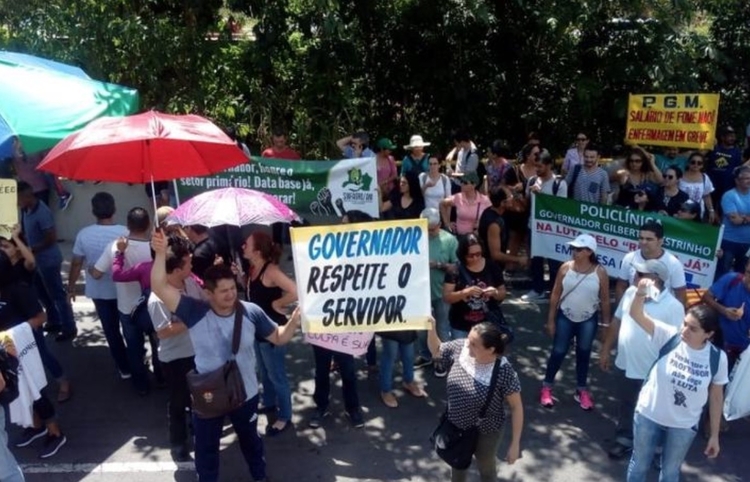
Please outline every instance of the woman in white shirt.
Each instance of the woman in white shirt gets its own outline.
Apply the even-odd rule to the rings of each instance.
[[[593,401],[587,386],[588,373],[592,347],[596,332],[600,311],[603,326],[609,326],[610,314],[609,279],[605,269],[598,262],[596,256],[596,241],[591,235],[583,234],[567,244],[571,247],[572,260],[563,264],[558,272],[550,298],[550,305],[546,329],[553,338],[553,346],[547,365],[546,372],[540,396],[541,405],[548,408],[553,407],[552,388],[556,376],[575,336],[577,388],[574,398],[580,405],[582,409],[587,411],[593,409]]]
[[[440,206],[440,202],[451,195],[451,183],[448,177],[440,172],[440,162],[437,155],[431,155],[429,158],[429,168],[427,172],[419,173],[419,183],[423,193],[425,206],[427,208],[436,208],[439,212]]]
[[[641,482],[646,480],[657,446],[662,445],[660,482],[679,481],[680,467],[697,432],[697,428],[704,405],[709,401],[710,434],[704,454],[711,459],[719,454],[719,431],[723,400],[723,386],[728,382],[726,354],[715,346],[721,344],[721,331],[717,312],[705,305],[698,305],[688,309],[681,330],[652,318],[644,312],[644,304],[654,281],[641,278],[629,314],[648,334],[654,347],[659,349],[660,354],[645,381],[639,395],[634,418],[634,447],[627,473],[627,482]]]
[[[707,211],[710,224],[715,222],[715,212],[711,197],[714,187],[710,179],[706,174],[702,172],[705,162],[704,156],[697,152],[695,152],[690,155],[685,173],[679,182],[679,189],[687,193],[690,199],[695,202],[700,204],[701,210],[701,220]]]

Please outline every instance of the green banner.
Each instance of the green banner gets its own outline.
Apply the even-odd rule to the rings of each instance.
[[[177,181],[177,190],[181,203],[191,197],[208,190],[228,187],[245,188],[264,192],[275,196],[300,215],[329,216],[341,217],[348,210],[360,210],[378,218],[379,206],[377,192],[377,179],[375,158],[361,158],[336,161],[317,161],[313,160],[295,161],[281,160],[253,157],[251,161],[211,176],[183,178]]]
[[[716,252],[721,234],[721,228],[698,222],[681,220],[657,213],[628,210],[621,207],[588,203],[537,193],[533,198],[531,231],[532,235],[532,255],[564,261],[570,259],[568,243],[579,234],[586,233],[593,235],[597,242],[597,258],[612,276],[619,273],[622,257],[626,254],[639,248],[638,239],[640,226],[649,221],[658,221],[664,228],[664,239],[663,248],[675,255],[683,264],[688,285],[706,287],[711,285],[716,267]]]

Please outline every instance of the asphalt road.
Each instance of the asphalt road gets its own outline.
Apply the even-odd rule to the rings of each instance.
[[[80,334],[71,344],[48,340],[73,382],[73,398],[59,407],[59,420],[69,441],[55,457],[41,464],[33,447],[13,450],[25,469],[28,481],[115,481],[120,482],[191,481],[196,479],[191,463],[174,464],[170,457],[166,429],[166,391],[154,390],[148,397],[139,397],[128,382],[119,379],[112,363],[91,302],[80,296],[74,306]],[[292,380],[295,428],[265,442],[269,476],[272,481],[319,482],[370,481],[449,481],[449,470],[429,448],[428,438],[445,404],[444,380],[433,377],[431,369],[417,370],[417,378],[425,383],[428,399],[415,399],[403,391],[398,392],[400,406],[396,410],[385,407],[379,399],[377,379],[360,372],[359,389],[366,420],[364,429],[352,429],[344,415],[338,379],[332,390],[331,416],[319,430],[306,427],[313,410],[312,350],[297,336],[290,347],[286,366]],[[592,412],[583,412],[574,401],[574,359],[569,353],[554,391],[559,403],[552,409],[543,409],[536,402],[551,341],[541,331],[548,304],[528,304],[512,301],[524,293],[522,283],[516,283],[504,308],[508,319],[515,325],[517,337],[509,357],[521,377],[526,420],[522,442],[523,456],[514,466],[499,461],[499,477],[503,480],[526,481],[623,481],[627,462],[610,460],[602,447],[614,430],[616,378],[599,370],[592,359],[590,383],[596,406]],[[722,453],[711,462],[702,455],[704,440],[698,436],[683,468],[685,481],[738,481],[750,479],[750,457],[745,456],[750,424],[744,419],[732,423],[729,432],[722,435]],[[251,480],[229,425],[222,440],[222,482]],[[510,430],[506,430],[498,455],[504,457]],[[263,434],[267,420],[262,415],[259,429]],[[20,429],[12,428],[11,437],[19,435]]]

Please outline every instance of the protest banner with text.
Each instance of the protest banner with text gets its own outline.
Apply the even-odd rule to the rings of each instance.
[[[0,235],[7,238],[10,237],[11,230],[14,225],[18,224],[17,189],[17,182],[12,179],[0,179]]]
[[[349,333],[305,333],[304,339],[306,343],[339,352],[356,356],[360,356],[365,354],[374,336],[374,332],[353,332]]]
[[[638,95],[630,94],[629,99],[626,132],[626,143],[631,144],[690,148],[697,149],[712,149],[714,146],[720,94],[650,94]]]
[[[619,274],[622,259],[625,254],[638,249],[639,227],[648,221],[657,221],[663,225],[665,234],[663,248],[675,255],[683,264],[688,287],[708,287],[712,284],[716,267],[716,256],[721,234],[721,228],[697,222],[681,220],[656,213],[628,210],[621,207],[587,203],[537,193],[532,199],[532,255],[563,261],[571,260],[570,247],[566,244],[582,233],[592,234],[597,242],[597,258],[611,277]]]
[[[253,157],[252,161],[210,176],[182,178],[177,181],[177,191],[181,202],[206,190],[229,187],[244,188],[261,191],[275,196],[300,215],[333,216],[342,217],[347,210],[360,210],[377,218],[379,215],[378,188],[375,158],[348,159],[337,161],[290,161]]]
[[[431,310],[429,291],[429,268],[427,222],[423,219],[415,219],[329,226],[320,226],[291,229],[292,249],[304,333],[321,333],[365,332],[428,329]]]

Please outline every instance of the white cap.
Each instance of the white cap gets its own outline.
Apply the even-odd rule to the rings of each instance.
[[[595,253],[597,248],[597,245],[594,237],[588,234],[581,234],[576,238],[572,241],[567,244],[573,247],[580,248],[586,248],[590,250]]]
[[[654,274],[658,276],[663,282],[667,283],[669,280],[669,271],[666,265],[662,262],[658,260],[654,259],[650,259],[640,263],[633,263],[632,265],[636,272],[650,274]]]

